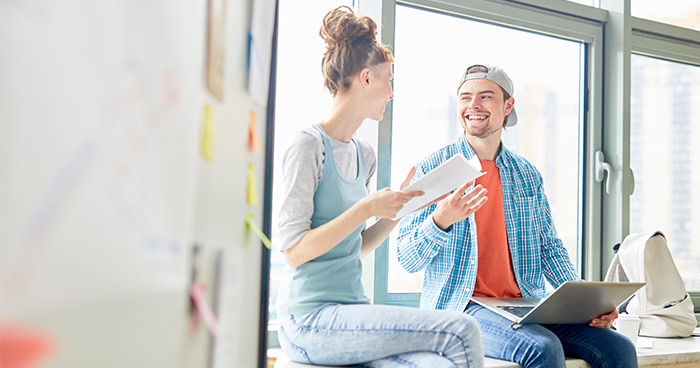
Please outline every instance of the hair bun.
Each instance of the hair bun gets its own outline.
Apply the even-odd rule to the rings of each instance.
[[[374,20],[367,16],[357,16],[349,6],[340,6],[325,14],[319,33],[326,44],[326,48],[322,60],[322,70],[324,77],[324,85],[334,97],[339,90],[346,90],[351,87],[353,79],[362,68],[376,65],[389,61],[393,62],[393,56],[388,48],[378,43],[377,37],[377,25]]]
[[[371,43],[376,42],[377,26],[375,22],[370,18],[365,16],[358,17],[350,7],[346,6],[341,6],[332,10],[324,17],[322,26],[320,31],[320,35],[328,47],[337,47],[346,44],[351,44],[360,40]]]

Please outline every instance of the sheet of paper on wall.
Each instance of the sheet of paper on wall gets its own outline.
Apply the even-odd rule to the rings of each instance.
[[[223,101],[224,67],[225,69],[225,36],[226,26],[225,22],[226,0],[209,0],[208,17],[206,78],[206,84],[207,88],[219,101]]]
[[[246,269],[243,263],[244,257],[241,247],[228,247],[220,250],[216,272],[215,291],[215,313],[218,317],[218,327],[216,339],[214,339],[211,368],[222,368],[235,367],[241,353],[242,340],[251,334],[241,329],[242,318],[251,318],[243,315],[244,304],[250,301],[241,293],[244,288],[243,282],[246,278],[243,273]]]
[[[426,193],[421,196],[413,198],[403,206],[394,219],[398,219],[426,205],[442,195],[455,189],[466,182],[473,180],[485,174],[482,170],[480,162],[476,156],[469,160],[462,155],[455,155],[416,181],[405,188],[404,190],[421,190]]]
[[[276,4],[275,0],[254,0],[252,6],[251,24],[249,36],[248,55],[249,76],[248,83],[248,91],[253,100],[262,106],[266,106],[268,98],[273,40]]]

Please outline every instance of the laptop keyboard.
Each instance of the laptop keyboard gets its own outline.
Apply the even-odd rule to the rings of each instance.
[[[498,308],[504,310],[513,314],[519,317],[522,317],[526,315],[530,310],[534,308],[534,306],[515,306],[499,305]]]

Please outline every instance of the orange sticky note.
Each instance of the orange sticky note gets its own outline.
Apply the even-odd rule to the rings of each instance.
[[[208,161],[213,160],[214,156],[214,131],[215,127],[214,116],[214,112],[212,108],[207,104],[205,104],[203,111],[202,131],[201,150],[202,157]]]
[[[248,205],[256,205],[258,202],[257,189],[254,166],[251,162],[250,164],[249,162],[247,170],[247,193],[246,195]]]
[[[255,111],[251,109],[249,114],[248,143],[248,150],[252,152],[254,150],[258,152],[258,153],[262,153],[262,148],[259,140],[259,136],[257,132],[256,121],[256,116]]]

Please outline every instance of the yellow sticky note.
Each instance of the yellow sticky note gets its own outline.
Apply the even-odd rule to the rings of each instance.
[[[248,142],[248,150],[252,152],[254,150],[258,152],[258,153],[262,153],[262,148],[259,140],[259,136],[257,132],[256,120],[256,116],[255,111],[251,109],[249,113]]]
[[[253,231],[258,237],[260,239],[267,249],[271,249],[271,241],[255,223],[253,219],[253,214],[247,214],[245,218],[245,221],[248,227],[253,230]]]
[[[214,133],[215,125],[214,112],[210,105],[205,104],[203,111],[202,133],[201,148],[201,153],[204,159],[209,161],[213,160],[214,156]]]
[[[250,164],[249,162],[247,170],[247,193],[246,195],[248,205],[256,205],[258,202],[257,189],[254,166],[251,162]]]

